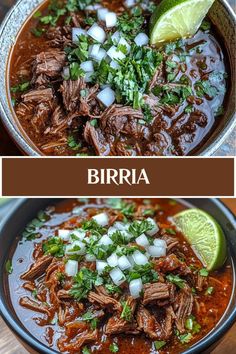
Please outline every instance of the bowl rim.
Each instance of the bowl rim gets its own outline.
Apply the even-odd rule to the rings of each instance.
[[[24,137],[21,133],[14,121],[13,117],[9,117],[4,110],[4,106],[2,102],[1,95],[0,98],[0,117],[2,121],[10,136],[24,153],[29,156],[47,156],[41,152],[37,152],[37,147],[33,148],[34,144],[29,137],[29,143]],[[200,149],[200,153],[187,156],[212,156],[220,147],[227,138],[233,131],[236,126],[236,114],[234,109],[234,113],[230,117],[220,132],[212,141],[209,146],[207,146],[204,148]],[[5,17],[0,27],[0,37],[4,34],[4,29],[6,25],[10,19],[12,14],[19,5],[23,0],[18,0],[15,5],[11,8]],[[233,9],[226,0],[218,0],[225,8],[229,15],[233,21],[234,25],[236,25],[236,15]],[[6,81],[6,74],[5,76],[5,83]],[[46,0],[42,0],[42,4],[43,2]],[[31,141],[32,147],[30,144]],[[20,29],[18,33],[19,35]]]
[[[49,348],[32,335],[22,326],[14,319],[13,311],[9,313],[5,305],[5,298],[4,291],[2,294],[0,291],[0,314],[4,320],[7,325],[16,336],[20,340],[21,340],[25,343],[31,348],[43,354],[47,354],[60,353],[53,349]],[[232,311],[229,316],[222,325],[219,321],[219,326],[217,330],[213,330],[206,335],[203,339],[196,343],[191,347],[183,352],[183,354],[195,354],[196,352],[201,353],[216,342],[218,338],[222,338],[224,335],[232,326],[236,321],[236,306]],[[233,226],[236,230],[236,217],[229,208],[225,206],[223,202],[217,199],[212,198],[207,199],[216,206],[219,210],[228,220]],[[3,230],[14,215],[17,210],[25,203],[30,199],[22,198],[17,201],[10,212],[2,221],[0,225],[0,236],[3,234]],[[234,267],[233,271],[235,276],[236,269]],[[52,200],[52,198],[45,198],[45,200]],[[232,295],[230,301],[229,306],[232,301]],[[188,200],[190,198],[184,198]],[[198,199],[204,199],[203,197]],[[222,318],[225,316],[223,314]]]

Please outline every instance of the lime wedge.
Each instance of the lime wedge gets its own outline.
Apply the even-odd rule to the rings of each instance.
[[[203,264],[209,271],[219,269],[225,262],[227,256],[226,245],[226,240],[222,229],[215,219],[207,213],[199,209],[188,209],[179,213],[174,216],[174,222],[184,235],[187,240],[191,245],[197,256],[199,257]]]
[[[214,1],[215,0],[163,0],[157,7],[155,11],[152,16],[150,25],[151,35],[151,44],[161,45],[163,43],[176,40],[181,38],[185,38],[193,36],[199,28],[203,20]]]

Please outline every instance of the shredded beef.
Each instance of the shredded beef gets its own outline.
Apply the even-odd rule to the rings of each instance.
[[[21,306],[22,306],[28,309],[38,312],[46,314],[47,314],[49,318],[51,315],[51,314],[48,307],[47,309],[47,306],[33,300],[28,297],[24,296],[26,297],[22,297],[19,302]]]
[[[95,342],[98,338],[98,331],[97,329],[92,332],[84,332],[75,337],[75,339],[69,341],[71,342],[68,345],[67,338],[60,338],[58,342],[58,346],[61,351],[71,351],[69,352],[75,351],[73,352],[80,350],[80,348],[86,344],[91,342]]]
[[[23,102],[26,103],[30,103],[39,104],[43,102],[49,102],[49,103],[53,101],[53,92],[51,88],[39,88],[36,90],[32,90],[22,96]]]
[[[145,305],[155,300],[166,299],[170,297],[169,286],[166,284],[159,282],[156,283],[144,284],[144,291],[143,300],[143,304]]]
[[[180,291],[178,295],[177,302],[178,309],[176,313],[175,312],[176,317],[175,322],[176,326],[180,333],[184,333],[185,331],[185,323],[188,316],[192,313],[193,305],[193,296],[190,288],[185,288]]]
[[[142,306],[140,306],[137,312],[137,317],[138,329],[144,331],[144,333],[148,335],[151,339],[157,339],[158,337],[158,333],[157,335],[156,329],[158,326],[157,322],[154,316],[150,314],[150,313],[147,309]]]
[[[38,277],[43,274],[52,261],[53,259],[53,257],[49,255],[45,255],[37,260],[30,268],[28,271],[21,276],[21,279],[26,280],[32,281]]]
[[[61,72],[65,64],[66,59],[66,55],[64,51],[59,50],[55,49],[53,49],[46,52],[41,52],[40,54],[36,55],[33,65],[32,72],[33,70],[33,76],[32,83],[39,85],[46,83],[47,83],[47,78],[55,78],[60,75]]]
[[[171,337],[173,330],[173,325],[174,321],[176,318],[176,316],[172,307],[173,306],[168,306],[166,309],[166,314],[164,324],[162,328],[164,336],[165,339],[169,339]]]
[[[105,307],[112,308],[110,309],[121,311],[121,304],[115,299],[109,296],[101,295],[103,294],[98,294],[92,291],[88,294],[88,299],[90,303],[94,303],[102,307],[102,308]]]
[[[186,263],[179,260],[175,254],[171,254],[164,258],[161,258],[155,261],[155,268],[157,271],[161,271],[163,273],[167,273],[175,271],[178,271],[178,274],[185,275],[190,274],[191,272],[190,268],[186,265]]]

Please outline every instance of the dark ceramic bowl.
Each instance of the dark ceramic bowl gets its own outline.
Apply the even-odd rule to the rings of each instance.
[[[5,267],[5,262],[11,257],[14,252],[17,241],[26,224],[34,218],[38,211],[51,204],[57,203],[58,199],[21,199],[16,202],[10,213],[3,221],[0,228],[0,269],[2,269],[2,273],[0,277],[0,313],[8,326],[30,353],[43,353],[51,354],[57,352],[47,347],[41,343],[34,337],[32,333],[28,332],[18,318],[11,303],[10,299],[6,272],[4,271]],[[235,285],[236,247],[236,219],[232,214],[220,201],[212,199],[183,199],[182,201],[189,204],[191,206],[198,207],[210,213],[221,225],[226,235],[228,246],[229,257],[233,270],[233,291],[229,305],[224,315],[214,329],[207,336],[184,352],[184,354],[211,353],[212,349],[217,346],[220,341],[236,320],[236,289]]]
[[[15,6],[12,8],[0,27],[0,46],[1,50],[0,61],[0,112],[2,120],[11,137],[21,150],[27,155],[37,156],[42,154],[32,141],[29,138],[22,128],[17,118],[11,103],[9,84],[9,64],[11,57],[12,49],[19,33],[28,18],[45,0],[18,0]],[[236,18],[233,10],[226,0],[216,0],[210,10],[209,15],[210,19],[217,29],[225,48],[228,57],[230,77],[231,84],[227,93],[226,107],[224,115],[215,129],[198,151],[193,155],[209,156],[214,154],[232,131],[236,125],[235,112],[235,82],[236,78],[235,67],[235,53],[236,41],[235,32]]]

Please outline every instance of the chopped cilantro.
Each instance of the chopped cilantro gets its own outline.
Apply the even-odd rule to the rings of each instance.
[[[133,236],[137,237],[146,232],[152,229],[152,225],[149,221],[145,219],[146,220],[138,221],[136,220],[132,222],[132,223],[129,227],[129,231]]]
[[[54,256],[55,257],[63,257],[64,255],[64,244],[62,239],[58,237],[52,237],[50,238],[46,240],[48,241],[43,242],[43,251],[45,254],[49,254]]]
[[[180,278],[178,275],[170,274],[166,276],[166,279],[176,285],[180,288],[183,289],[185,287],[185,283],[186,283],[184,279]]]
[[[74,282],[74,283],[72,287],[69,292],[75,299],[79,301],[82,299],[86,298],[88,293],[92,290],[94,286],[98,286],[102,284],[101,283],[102,279],[98,276],[98,273],[87,268],[81,268],[77,275],[73,278]]]
[[[91,354],[90,350],[86,347],[88,346],[84,347],[83,346],[82,353],[83,354]]]
[[[11,88],[11,92],[15,93],[19,92],[23,92],[27,90],[30,86],[30,82],[24,82],[20,84]]]
[[[206,290],[205,295],[212,295],[214,291],[214,287],[208,287]]]
[[[128,12],[124,12],[118,19],[118,31],[120,31],[124,35],[126,39],[130,39],[130,40],[134,39],[139,32],[142,27],[144,23],[144,17],[142,16],[140,11],[133,11],[132,16],[130,16]]]
[[[181,343],[181,344],[185,344],[190,342],[192,338],[192,334],[190,333],[184,333],[186,334],[178,335],[178,338]]]
[[[117,344],[116,343],[113,343],[109,346],[109,350],[113,353],[117,353],[119,350],[119,348]]]
[[[28,240],[32,240],[40,236],[40,230],[39,230],[49,218],[49,215],[42,211],[40,211],[37,216],[38,217],[34,219],[29,223],[28,223],[22,235],[22,236]]]
[[[209,275],[209,271],[208,273],[207,269],[203,268],[204,269],[199,270],[199,274],[204,277],[207,277]]]
[[[86,74],[84,72],[80,67],[80,65],[76,62],[74,62],[70,64],[70,76],[72,80],[76,80],[80,77],[82,77]]]
[[[200,324],[197,323],[195,316],[191,315],[192,316],[189,316],[185,323],[185,328],[190,331],[191,331],[191,333],[195,334],[200,332],[201,328]]]
[[[128,301],[124,302],[122,302],[122,308],[123,306],[122,312],[120,318],[125,320],[126,321],[131,321],[132,317],[132,313],[131,308],[128,304]]]
[[[166,345],[166,341],[157,340],[159,341],[155,341],[154,344],[155,349],[158,350],[162,348]]]
[[[5,268],[8,274],[11,274],[13,271],[12,263],[11,260],[7,260],[6,265],[5,263]]]
[[[114,209],[119,210],[124,216],[128,217],[132,217],[135,211],[136,205],[135,203],[131,202],[126,202],[124,201],[120,198],[110,198],[112,199],[107,199],[107,204]]]
[[[82,146],[81,143],[77,143],[74,136],[73,135],[69,135],[71,136],[68,136],[67,141],[69,147],[73,150],[79,150],[81,147]]]

